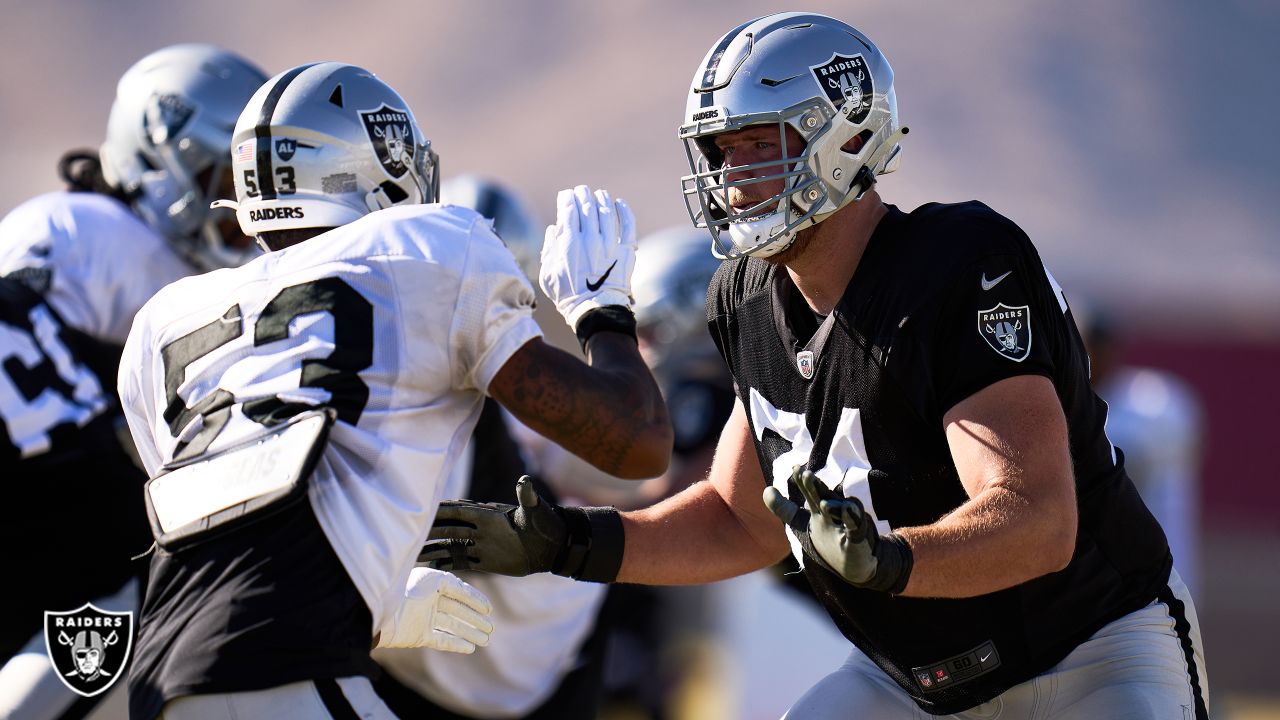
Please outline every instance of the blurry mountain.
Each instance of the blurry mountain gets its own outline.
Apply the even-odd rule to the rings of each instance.
[[[1279,64],[1280,5],[1264,0],[1033,3],[842,3],[825,0],[801,8],[840,16],[871,35],[893,62],[902,119],[912,128],[900,171],[882,182],[885,199],[906,208],[928,201],[982,200],[1023,225],[1068,293],[1100,299],[1134,327],[1166,333],[1280,340],[1280,171],[1280,139],[1269,123],[1280,109],[1273,73]],[[45,0],[39,4],[4,0],[0,40],[0,116],[6,172],[0,178],[0,212],[58,184],[53,168],[63,149],[99,143],[117,77],[135,60],[160,45],[186,41],[216,42],[254,58],[271,73],[310,60],[339,60],[360,64],[379,74],[406,96],[442,157],[444,174],[471,172],[503,178],[522,190],[549,220],[555,190],[579,182],[604,185],[633,202],[642,234],[685,219],[678,181],[687,164],[675,133],[694,68],[716,37],[743,20],[781,8],[769,2],[494,2],[279,3]]]

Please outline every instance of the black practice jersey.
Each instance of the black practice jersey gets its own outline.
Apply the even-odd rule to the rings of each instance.
[[[8,549],[0,568],[21,591],[10,594],[0,628],[0,664],[42,629],[45,611],[68,611],[118,590],[141,566],[130,558],[145,551],[151,540],[142,500],[143,473],[131,462],[118,441],[114,426],[119,412],[95,371],[102,346],[70,328],[42,296],[12,278],[0,278],[0,476],[4,484],[4,501],[0,505],[0,543]]]
[[[1079,507],[1077,547],[1071,563],[1063,570],[999,592],[967,599],[908,598],[855,588],[814,561],[804,562],[806,576],[843,633],[932,714],[950,714],[973,706],[1048,669],[1105,624],[1152,601],[1167,582],[1171,561],[1164,535],[1123,471],[1122,457],[1104,435],[1106,407],[1090,390],[1087,357],[1062,293],[1026,236],[1015,224],[978,202],[952,205],[927,204],[907,215],[893,207],[879,224],[842,299],[828,317],[814,316],[784,270],[750,257],[723,263],[708,289],[707,310],[711,332],[729,366],[749,419],[765,476],[794,501],[804,501],[788,480],[793,466],[801,463],[816,473],[833,495],[859,498],[881,531],[932,523],[968,500],[949,453],[943,415],[958,402],[1002,379],[1031,373],[1051,379],[1068,420]],[[868,481],[869,468],[884,470],[887,480]]]

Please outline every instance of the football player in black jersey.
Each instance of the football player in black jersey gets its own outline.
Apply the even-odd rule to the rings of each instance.
[[[707,293],[709,328],[734,378],[738,401],[723,431],[709,480],[647,510],[621,514],[626,543],[593,542],[590,555],[621,555],[619,573],[586,579],[653,584],[706,583],[767,566],[792,550],[830,615],[856,648],[845,663],[796,702],[789,718],[910,718],[927,713],[959,717],[1128,718],[1207,717],[1206,679],[1195,612],[1159,526],[1139,498],[1104,430],[1106,407],[1089,389],[1088,363],[1063,293],[1020,228],[981,203],[927,204],[907,213],[881,200],[874,178],[895,168],[902,136],[889,64],[868,38],[842,22],[816,14],[784,13],[746,22],[717,41],[695,73],[681,134],[692,166],[683,188],[695,224],[709,228],[723,262]],[[522,482],[516,507],[442,507],[428,555],[443,567],[471,566],[498,572],[547,570],[582,510],[549,508]]]

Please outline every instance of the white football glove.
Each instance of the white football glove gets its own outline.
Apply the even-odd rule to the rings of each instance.
[[[541,256],[540,286],[575,333],[579,320],[589,311],[606,305],[619,305],[632,309],[631,277],[635,262],[636,241],[634,216],[624,199],[613,199],[606,190],[591,191],[586,185],[581,185],[558,193],[556,224],[547,228]]]
[[[492,612],[491,602],[484,594],[451,573],[423,567],[415,567],[410,573],[401,605],[392,617],[381,627],[377,647],[384,648],[402,648],[425,647],[441,651],[468,654],[473,653],[477,646],[485,647],[495,626],[484,617]]]

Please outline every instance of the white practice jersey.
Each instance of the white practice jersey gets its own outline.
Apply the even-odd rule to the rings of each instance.
[[[69,326],[98,340],[116,345],[123,345],[138,309],[162,287],[197,270],[185,262],[167,241],[119,201],[99,194],[83,192],[53,192],[33,198],[14,209],[0,223],[0,276],[15,275],[42,295]]]
[[[545,572],[517,578],[462,570],[456,574],[485,594],[493,604],[491,619],[495,627],[487,646],[470,655],[449,654],[425,648],[376,649],[372,657],[401,683],[441,707],[469,717],[522,718],[546,701],[559,687],[565,675],[574,670],[583,644],[594,627],[608,586],[602,584],[582,582]],[[467,497],[473,453],[486,451],[477,435],[446,483],[445,499]],[[561,478],[541,473],[540,454],[530,452],[529,443],[520,443],[530,473],[538,473],[557,489]],[[522,437],[539,437],[504,410],[505,424],[518,443]]]
[[[140,311],[122,357],[119,389],[129,424],[148,473],[153,476],[167,462],[229,447],[262,431],[262,420],[293,414],[298,407],[329,406],[339,416],[309,486],[310,503],[322,530],[372,613],[374,633],[398,605],[404,582],[433,520],[447,474],[467,444],[490,381],[517,349],[540,334],[531,316],[534,293],[507,249],[477,213],[459,207],[427,205],[386,209],[292,247],[264,255],[243,266],[185,279],[163,289]]]
[[[1108,405],[1106,432],[1111,442],[1125,453],[1125,469],[1148,507],[1164,529],[1178,572],[1194,596],[1199,596],[1199,519],[1200,463],[1203,440],[1202,413],[1198,399],[1186,383],[1168,373],[1150,368],[1119,367],[1111,373],[1096,391]]]

